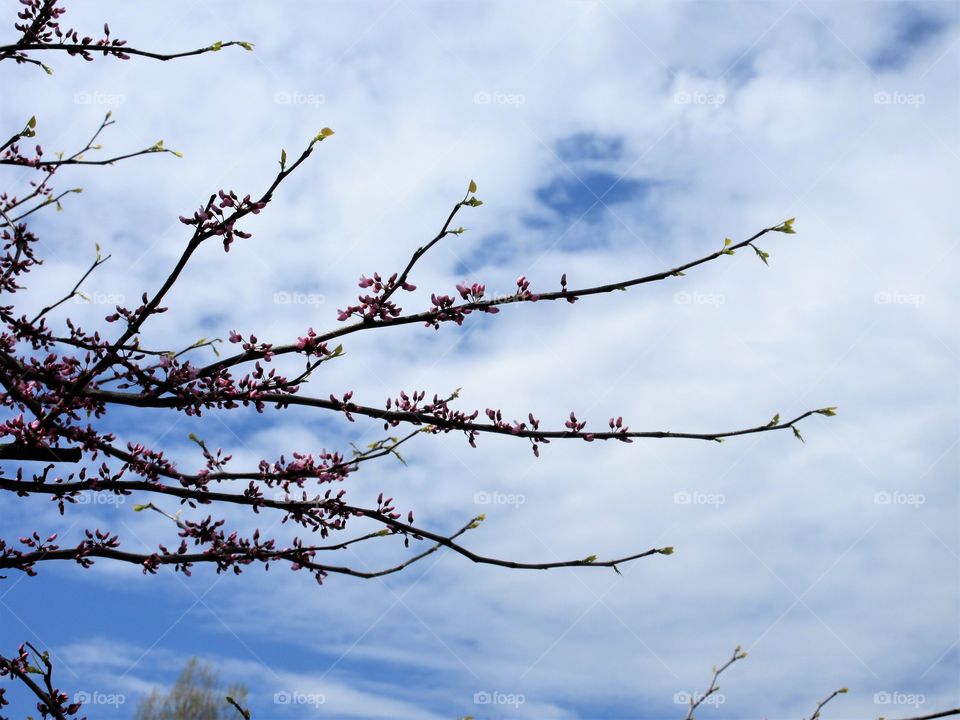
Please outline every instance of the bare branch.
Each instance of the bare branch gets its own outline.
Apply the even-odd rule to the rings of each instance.
[[[13,443],[0,444],[0,460],[14,460],[72,463],[80,462],[83,451],[79,448],[59,448],[41,447],[37,448],[24,446]]]
[[[596,286],[524,295],[501,297],[455,305],[446,312],[481,311],[503,305],[531,302],[564,300],[570,302],[582,297],[625,290],[632,287],[682,276],[687,270],[731,254],[736,250],[750,245],[762,236],[774,231],[783,232],[784,223],[761,230],[745,240],[728,246],[695,260],[655,273]],[[359,332],[376,328],[400,326],[415,323],[432,323],[437,314],[434,309],[375,321],[360,321],[317,335],[316,342],[325,342]],[[204,377],[223,369],[264,357],[265,353],[259,350],[250,350],[213,362],[201,369],[199,375]],[[297,352],[295,343],[271,346],[270,354],[274,356]],[[424,248],[418,249],[405,270],[406,273],[425,251],[434,245],[446,233],[443,231]],[[392,294],[400,284],[398,280],[387,293]],[[454,207],[454,212],[464,204],[459,203]],[[451,212],[445,230],[453,216]]]
[[[719,676],[737,661],[746,658],[747,653],[741,651],[740,645],[737,645],[730,659],[723,665],[718,668],[714,666],[712,679],[706,691],[698,696],[693,694],[690,698],[690,706],[684,720],[694,720],[694,712],[701,704],[720,689],[717,683]]]
[[[920,716],[918,716],[907,718],[896,719],[898,720],[934,720],[945,717],[960,715],[960,707],[948,710]],[[882,716],[879,720],[885,720]]]
[[[258,393],[254,396],[198,396],[190,398],[176,397],[156,397],[149,395],[103,390],[84,390],[82,396],[99,401],[137,407],[179,409],[198,406],[213,407],[231,402],[238,403],[260,402],[279,406],[294,405],[348,412],[390,422],[401,422],[432,426],[446,430],[471,431],[534,439],[560,439],[615,440],[643,438],[672,438],[720,441],[730,437],[791,429],[802,420],[815,414],[827,414],[827,408],[807,411],[787,421],[727,431],[711,432],[641,431],[584,433],[567,430],[517,430],[493,424],[450,420],[431,413],[389,410],[326,399],[276,393]]]
[[[845,687],[834,691],[827,697],[823,700],[819,701],[814,711],[809,720],[818,720],[821,716],[821,711],[824,706],[840,694],[846,694],[849,690]]]

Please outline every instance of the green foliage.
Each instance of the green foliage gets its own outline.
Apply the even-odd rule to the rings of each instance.
[[[750,247],[752,247],[760,260],[766,265],[769,265],[768,261],[769,253],[763,251],[751,244]]]
[[[791,218],[786,220],[779,225],[772,228],[773,231],[780,232],[788,234],[795,234],[796,232],[793,228],[793,223],[795,222],[795,218]]]
[[[246,701],[247,689],[241,685],[233,685],[223,688],[218,675],[211,666],[200,662],[197,658],[191,658],[170,690],[162,694],[154,690],[138,704],[133,720],[237,720],[237,710],[227,700],[227,695],[242,705]]]

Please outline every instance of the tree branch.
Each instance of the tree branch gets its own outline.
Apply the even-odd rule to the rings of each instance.
[[[945,717],[960,715],[960,707],[948,710],[926,715],[907,718],[897,719],[898,720],[934,720]],[[884,720],[884,718],[880,718],[879,720]]]
[[[688,270],[750,245],[758,239],[771,232],[794,232],[787,222],[760,231],[745,240],[676,267],[651,274],[600,285],[552,292],[538,293],[532,297],[518,296],[501,297],[455,305],[449,308],[448,312],[478,311],[503,305],[530,302],[565,300],[569,302],[582,297],[625,290],[631,287],[681,276]],[[437,314],[434,309],[375,321],[361,321],[316,335],[316,342],[325,342],[358,332],[377,328],[398,326],[421,322],[431,323]],[[208,376],[218,371],[246,362],[263,358],[266,353],[260,350],[250,350],[219,360],[204,367],[199,372],[200,377]],[[271,346],[270,354],[274,356],[297,352],[295,343]],[[407,267],[406,273],[423,253],[419,249]],[[426,248],[432,247],[444,233],[442,231]],[[395,283],[391,294],[400,283]],[[460,202],[455,209],[462,207]]]
[[[258,393],[248,396],[234,396],[198,395],[194,397],[162,397],[106,390],[84,390],[82,395],[95,401],[145,408],[183,409],[189,407],[211,407],[219,404],[260,402],[279,406],[294,405],[343,411],[389,422],[404,422],[419,425],[428,425],[447,430],[499,434],[532,439],[570,439],[617,440],[643,438],[672,438],[720,441],[726,438],[794,428],[797,423],[814,414],[832,415],[832,408],[806,411],[790,420],[728,431],[702,433],[666,431],[622,431],[584,433],[576,431],[516,429],[509,426],[451,420],[426,412],[388,410],[327,399],[279,393]]]
[[[737,645],[731,657],[725,664],[718,668],[714,665],[713,672],[713,676],[707,690],[698,696],[693,695],[689,698],[690,706],[684,720],[694,720],[694,713],[697,708],[720,689],[717,683],[719,676],[737,661],[746,658],[747,652],[741,652],[740,646]]]
[[[82,450],[78,448],[69,448],[29,447],[14,443],[0,444],[0,460],[42,461],[47,462],[77,463],[82,459]]]
[[[821,711],[824,706],[840,694],[846,694],[849,690],[845,687],[834,691],[827,697],[823,700],[819,701],[813,714],[809,720],[819,720],[821,717]]]

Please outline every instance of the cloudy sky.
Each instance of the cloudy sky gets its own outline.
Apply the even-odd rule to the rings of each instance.
[[[960,690],[960,604],[958,336],[956,201],[960,187],[960,4],[956,2],[416,2],[180,2],[69,2],[65,23],[94,34],[104,20],[133,47],[174,52],[239,38],[257,45],[170,63],[44,57],[55,73],[3,63],[2,127],[12,134],[34,113],[46,153],[80,147],[108,110],[116,117],[100,152],[123,153],[163,141],[183,153],[58,174],[59,186],[85,190],[35,223],[47,261],[21,300],[25,311],[64,294],[92,260],[96,242],[114,257],[83,286],[92,303],[69,303],[62,313],[95,328],[120,298],[130,302],[159,285],[190,234],[178,221],[220,188],[256,194],[270,183],[282,148],[293,156],[324,126],[336,131],[282,187],[269,210],[242,227],[255,233],[226,254],[213,242],[200,251],[169,298],[170,311],[145,331],[145,344],[176,348],[235,329],[275,343],[337,325],[336,312],[355,299],[359,275],[399,270],[476,179],[483,207],[463,209],[464,235],[448,238],[418,265],[404,307],[418,311],[465,278],[505,295],[524,274],[534,290],[556,290],[563,271],[576,287],[623,280],[676,266],[795,215],[797,234],[764,237],[769,268],[744,251],[663,283],[577,302],[515,306],[438,331],[413,325],[345,338],[346,357],[314,378],[310,395],[353,392],[357,402],[376,405],[403,389],[460,395],[464,409],[495,407],[514,419],[531,412],[558,428],[572,409],[594,429],[621,414],[633,429],[706,432],[735,429],[834,405],[839,415],[803,421],[804,444],[783,431],[723,442],[552,443],[536,461],[525,441],[483,437],[472,450],[462,436],[422,437],[406,446],[406,463],[373,462],[349,481],[347,498],[366,505],[383,489],[428,527],[451,533],[479,512],[488,519],[464,541],[476,552],[530,562],[625,554],[670,545],[677,552],[610,569],[528,572],[478,566],[441,552],[401,574],[372,582],[332,576],[324,586],[285,569],[143,577],[135,567],[48,565],[33,579],[14,574],[0,584],[0,644],[7,655],[26,639],[54,652],[61,686],[88,695],[90,718],[128,718],[142,692],[168,686],[191,654],[215,665],[225,680],[247,684],[254,718],[683,718],[686,702],[740,643],[749,656],[729,669],[701,718],[802,718],[835,688],[850,687],[825,710],[825,718],[904,717],[958,706]],[[199,422],[158,411],[122,413],[105,426],[125,440],[166,448],[187,467],[199,467],[190,431],[234,453],[237,468],[298,450],[341,449],[384,436],[380,424],[311,412],[211,413]],[[77,505],[62,519],[45,499],[0,498],[3,538],[29,529],[74,538],[86,527],[109,527],[134,548],[171,540],[170,523],[133,513],[133,503]],[[359,549],[343,561],[376,568],[406,557],[398,544]],[[231,528],[285,533],[273,519],[229,511]],[[3,188],[22,188],[25,176],[7,169]],[[13,3],[2,14],[12,39]]]

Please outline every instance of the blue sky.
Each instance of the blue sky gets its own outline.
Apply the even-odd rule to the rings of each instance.
[[[33,113],[46,151],[71,150],[110,109],[118,122],[104,137],[105,152],[123,152],[163,141],[183,153],[63,174],[59,186],[83,185],[84,193],[35,223],[50,259],[24,297],[25,311],[70,288],[100,245],[114,256],[84,287],[94,304],[68,304],[69,315],[97,327],[115,295],[131,300],[156,287],[187,238],[178,220],[220,187],[245,193],[264,188],[282,148],[292,155],[325,125],[336,130],[226,255],[212,245],[198,254],[144,343],[173,347],[236,330],[279,342],[336,324],[336,310],[354,298],[359,275],[400,269],[417,246],[434,235],[472,177],[485,204],[462,215],[468,232],[438,246],[417,269],[410,310],[465,279],[485,283],[490,294],[511,293],[520,274],[540,289],[624,279],[674,266],[795,215],[798,234],[764,238],[770,268],[743,252],[672,281],[576,303],[517,307],[440,330],[412,327],[354,336],[310,392],[346,392],[371,405],[413,387],[443,394],[461,386],[464,407],[499,407],[512,418],[533,412],[559,427],[571,409],[597,427],[622,414],[633,428],[702,431],[732,429],[835,404],[840,414],[803,423],[804,445],[783,433],[713,443],[553,444],[535,461],[525,443],[483,437],[474,451],[458,436],[422,438],[406,447],[407,466],[384,462],[351,478],[348,497],[360,503],[384,489],[428,526],[451,532],[480,511],[489,518],[466,542],[478,552],[531,561],[616,554],[673,544],[675,555],[641,560],[622,571],[524,573],[474,565],[445,553],[380,582],[332,578],[323,586],[281,567],[218,577],[211,571],[144,578],[134,567],[46,565],[35,579],[12,575],[0,585],[0,645],[7,654],[26,639],[55,652],[62,687],[126,700],[89,707],[89,718],[128,719],[140,694],[169,685],[191,654],[214,664],[226,680],[246,683],[256,718],[682,718],[682,694],[702,690],[738,642],[750,655],[723,677],[721,703],[701,709],[698,718],[807,718],[818,700],[844,685],[851,691],[828,706],[825,718],[901,717],[958,706],[960,585],[956,198],[960,180],[958,2],[494,2],[242,3],[205,0],[129,7],[100,1],[69,4],[68,25],[96,30],[104,20],[133,46],[176,51],[241,38],[257,47],[171,63],[49,60],[54,76],[2,64],[0,78],[17,102],[0,105],[0,122],[16,130]],[[377,422],[349,425],[306,411],[213,414],[197,420],[164,413],[120,413],[108,424],[122,439],[166,446],[187,468],[195,465],[189,432],[232,451],[239,467],[295,450],[340,449],[381,436]],[[0,497],[3,538],[36,528],[74,538],[86,527],[110,527],[133,546],[170,542],[169,525],[131,510],[138,501],[74,507],[61,519],[47,500]],[[350,559],[377,566],[405,556],[401,547],[380,546]],[[477,504],[478,492],[523,498],[513,504]],[[231,509],[228,523],[249,533],[258,523]],[[278,705],[277,692],[315,702]],[[24,181],[7,170],[3,188]]]

